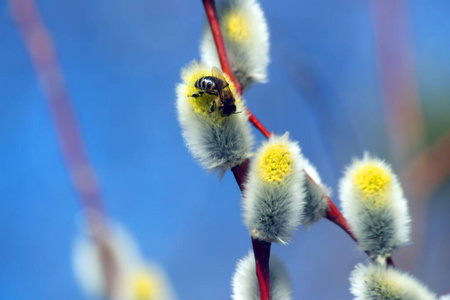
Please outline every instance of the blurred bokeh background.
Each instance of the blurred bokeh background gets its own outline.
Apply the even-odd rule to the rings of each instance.
[[[438,294],[450,290],[450,17],[450,1],[382,0],[378,1],[332,0],[261,1],[271,32],[271,60],[268,83],[255,85],[245,95],[249,107],[268,129],[279,134],[289,131],[294,139],[299,141],[305,155],[316,165],[324,181],[335,191],[342,171],[352,158],[368,151],[392,163],[404,186],[413,219],[413,245],[399,251],[394,258],[398,267],[412,273]],[[108,217],[123,224],[135,238],[144,256],[164,269],[179,299],[230,299],[230,281],[236,262],[251,248],[251,241],[241,219],[240,192],[230,172],[221,180],[204,172],[193,160],[183,143],[174,106],[174,88],[180,77],[180,69],[192,60],[199,58],[198,48],[205,17],[201,1],[37,0],[36,4],[53,43],[89,161],[96,175]],[[79,231],[77,220],[82,213],[82,206],[69,176],[45,93],[10,8],[11,0],[0,3],[0,299],[89,299],[77,283],[71,263],[74,241]],[[286,263],[292,279],[295,299],[350,299],[348,276],[355,264],[367,260],[349,237],[332,223],[322,220],[307,231],[300,228],[289,246],[274,245],[272,251]],[[255,131],[259,143],[263,137]],[[339,204],[334,191],[332,199]]]

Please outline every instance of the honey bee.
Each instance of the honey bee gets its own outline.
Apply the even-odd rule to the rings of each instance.
[[[205,76],[198,79],[195,83],[195,87],[199,90],[198,94],[193,94],[192,97],[199,97],[206,93],[206,94],[218,96],[213,102],[210,109],[210,112],[214,112],[216,108],[221,111],[221,115],[224,117],[228,117],[232,114],[236,113],[235,99],[232,93],[228,83],[225,78],[221,70],[214,66],[211,71],[212,76]]]

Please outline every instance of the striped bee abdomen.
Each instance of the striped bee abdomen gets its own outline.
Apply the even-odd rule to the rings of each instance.
[[[217,89],[216,84],[216,78],[215,78],[211,76],[200,77],[195,83],[195,87],[198,89],[203,90],[215,90]]]

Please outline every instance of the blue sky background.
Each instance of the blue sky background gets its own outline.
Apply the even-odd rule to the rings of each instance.
[[[174,106],[174,90],[181,68],[199,56],[198,48],[205,16],[201,1],[39,0],[37,4],[55,45],[90,159],[98,177],[110,216],[126,226],[137,240],[145,257],[158,263],[166,270],[180,299],[230,299],[230,280],[237,260],[244,256],[251,247],[250,239],[241,219],[240,192],[230,172],[220,182],[216,176],[206,174],[190,156],[183,142]],[[390,149],[380,83],[371,4],[367,1],[343,0],[302,0],[298,1],[261,1],[271,32],[271,63],[269,67],[269,83],[255,86],[245,95],[249,108],[272,131],[279,134],[290,131],[292,137],[299,141],[304,153],[317,167],[324,181],[335,191],[339,177],[346,164],[365,150],[390,160]],[[77,230],[75,220],[81,209],[67,173],[43,92],[5,0],[0,2],[0,299],[87,299],[77,284],[71,268],[72,247]],[[450,34],[450,2],[444,0],[426,1],[409,1],[415,72],[424,117],[427,143],[431,144],[450,129]],[[350,239],[337,227],[326,221],[321,221],[307,231],[300,229],[289,246],[273,245],[273,252],[284,260],[292,278],[295,299],[350,299],[348,276],[355,264],[366,260]],[[418,223],[424,225],[422,240],[412,242],[423,246],[415,259],[402,258],[402,249],[397,255],[400,268],[409,270],[436,292],[448,291],[450,274],[450,183],[448,179],[424,201],[426,209]],[[313,92],[298,85],[298,71],[310,80]],[[255,131],[259,142],[262,136]]]

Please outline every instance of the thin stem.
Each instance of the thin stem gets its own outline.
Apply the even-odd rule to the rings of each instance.
[[[328,201],[328,210],[325,216],[328,220],[339,226],[341,228],[357,243],[358,243],[358,241],[351,230],[351,228],[346,219],[337,207],[327,195],[326,197]],[[387,257],[389,258],[386,258],[386,263],[391,266],[395,267],[394,261],[391,257]],[[319,187],[317,183],[307,174],[307,180],[311,181],[314,184]],[[370,257],[371,257],[371,253],[369,251],[365,251],[366,254]]]
[[[203,2],[212,33],[215,43],[221,65],[223,71],[227,74],[234,84],[239,95],[242,95],[242,90],[240,84],[234,75],[234,74],[228,59],[226,48],[223,38],[218,18],[214,0],[203,0]],[[249,116],[249,121],[267,138],[269,138],[271,134],[255,116],[251,112],[247,107],[247,112]]]
[[[340,227],[357,243],[359,242],[352,232],[350,227],[346,219],[345,218],[336,206],[331,200],[329,197],[327,197],[329,208],[325,217],[329,220],[334,223]],[[387,257],[386,259],[386,263],[391,266],[395,267],[394,261],[391,257]],[[371,257],[371,253],[369,251],[365,251],[366,254],[370,257]]]
[[[242,95],[242,90],[240,84],[234,75],[228,59],[227,53],[218,18],[214,0],[203,0],[203,2],[212,33],[215,43],[222,69],[230,78],[230,79],[234,84],[239,95]],[[270,250],[270,243],[266,243],[252,238],[252,242],[254,251],[256,266],[256,275],[258,279],[261,300],[270,300],[269,264]],[[244,163],[239,166],[232,169],[235,178],[242,192],[243,192],[245,187],[244,184],[246,175],[248,171],[249,162],[248,158]],[[247,110],[250,122],[268,138],[271,135],[248,109]]]
[[[388,257],[386,260],[387,265],[388,265],[395,268],[395,265],[393,260],[392,257]]]
[[[329,208],[326,215],[325,216],[326,218],[340,227],[357,243],[359,242],[352,232],[350,227],[346,219],[345,218],[336,206],[331,200],[329,197],[327,197]],[[394,261],[391,257],[387,257],[386,260],[387,265],[394,267],[395,267]],[[370,257],[371,257],[371,253],[369,251],[365,251],[366,254]]]
[[[235,77],[229,62],[225,45],[220,27],[214,0],[203,0],[203,2],[217,50],[222,69],[230,78],[235,85],[238,94],[242,95],[241,87],[238,81]],[[325,217],[340,227],[356,242],[358,242],[356,238],[351,231],[348,222],[328,196],[329,209]],[[267,264],[267,272],[262,271],[261,268],[258,272],[258,260],[257,263],[257,274],[261,295],[261,300],[270,299],[270,295],[265,295],[265,291],[270,291],[268,278],[269,274]],[[243,164],[231,169],[239,186],[243,193],[245,188],[244,184],[249,165],[249,160],[247,159]],[[249,109],[247,109],[249,120],[256,129],[258,130],[268,139],[271,135],[270,131],[266,129],[264,125],[255,117]],[[257,249],[260,249],[260,245],[256,242],[264,243],[252,238],[253,248],[254,246],[255,261],[257,258],[257,254],[255,251],[255,242],[257,245]],[[393,260],[390,256],[387,260],[388,265],[394,266]],[[268,258],[270,255],[270,243],[269,243],[267,256]],[[315,183],[308,174],[307,179]],[[369,255],[370,257],[370,253],[366,252]],[[267,296],[268,298],[263,298]]]
[[[241,85],[240,84],[234,75],[230,64],[228,59],[226,47],[223,38],[218,18],[215,4],[215,0],[203,0],[203,2],[212,33],[215,43],[222,69],[230,78],[234,84],[239,95],[242,95]]]
[[[242,163],[242,164],[231,169],[231,171],[232,171],[236,181],[242,193],[244,193],[245,187],[245,182],[248,171],[250,161],[248,158],[247,160]]]
[[[269,264],[271,243],[260,241],[256,239],[252,238],[252,242],[255,259],[256,273],[259,285],[260,295],[260,300],[270,300],[270,292],[269,269]],[[240,188],[242,193],[244,193],[245,187],[245,182],[248,171],[249,165],[250,160],[248,158],[245,162],[240,165],[231,169],[237,183]]]
[[[270,285],[269,266],[271,243],[266,242],[258,240],[259,239],[252,238],[252,242],[255,259],[256,268],[256,272],[258,279],[260,283],[259,287],[260,291],[260,300],[270,300]]]
[[[330,221],[334,223],[344,230],[356,243],[358,241],[357,240],[353,233],[351,232],[350,227],[347,221],[340,211],[336,206],[331,200],[331,199],[327,197],[329,208],[325,217]]]
[[[255,128],[259,130],[267,139],[271,136],[271,134],[256,117],[252,114],[250,110],[247,109],[247,112],[249,116],[249,120]]]
[[[70,97],[65,84],[63,75],[51,37],[33,0],[9,0],[13,18],[18,28],[45,94],[45,99],[52,117],[63,156],[73,185],[78,195],[99,254],[102,270],[106,283],[106,287],[109,292],[114,291],[115,272],[116,270],[111,250],[108,241],[109,237],[105,220],[106,212],[103,204],[99,186],[93,169],[89,162],[71,103]]]

